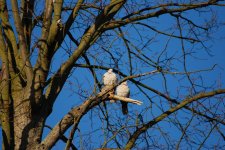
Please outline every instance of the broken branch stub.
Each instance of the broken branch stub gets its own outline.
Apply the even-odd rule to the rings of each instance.
[[[112,93],[109,97],[109,99],[117,100],[126,102],[135,104],[140,105],[141,105],[143,104],[144,103],[138,100],[136,100],[129,98],[123,97],[116,95],[112,95]]]

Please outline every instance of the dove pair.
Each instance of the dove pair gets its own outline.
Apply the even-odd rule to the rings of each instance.
[[[109,86],[116,85],[117,83],[117,77],[115,73],[114,74],[113,69],[109,69],[103,76],[103,81],[104,87]],[[130,92],[130,90],[127,84],[127,81],[124,81],[126,82],[122,82],[118,87],[117,85],[116,91],[116,95],[123,97],[125,97],[129,98]],[[122,106],[122,110],[123,114],[127,114],[128,112],[128,103],[126,102],[121,101]],[[110,100],[111,103],[115,102],[115,100]],[[112,91],[113,93],[114,95],[114,90]]]

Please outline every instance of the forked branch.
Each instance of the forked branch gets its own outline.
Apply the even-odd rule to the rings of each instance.
[[[94,107],[98,105],[102,102],[107,101],[111,99],[116,99],[118,100],[136,104],[141,106],[142,102],[128,98],[126,98],[119,96],[110,94],[110,92],[114,89],[116,85],[114,86],[110,86],[100,92],[95,96],[91,97],[88,98],[85,102],[78,106],[73,108],[68,114],[64,116],[60,122],[56,125],[48,135],[37,148],[38,149],[49,149],[59,140],[63,133],[65,133],[68,128],[72,125],[75,127],[73,130],[74,133],[77,129],[77,127],[82,117],[90,110]]]

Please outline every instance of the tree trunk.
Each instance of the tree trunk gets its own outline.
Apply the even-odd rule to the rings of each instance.
[[[30,104],[35,100],[31,97],[34,95],[30,89],[29,88],[25,88],[20,91],[13,94],[14,119],[13,123],[14,127],[15,147],[14,147],[16,150],[21,149],[21,150],[30,149],[40,143],[42,134],[43,127],[45,119],[44,120],[43,114],[41,114],[42,111],[37,108],[36,109]],[[40,111],[35,111],[35,110],[39,110]]]

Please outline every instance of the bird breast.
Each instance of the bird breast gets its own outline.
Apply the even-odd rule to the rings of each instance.
[[[111,85],[116,84],[117,77],[116,76],[114,73],[106,73],[104,76],[103,81],[105,85]]]
[[[118,96],[127,97],[129,93],[129,89],[128,86],[124,85],[121,85],[117,87],[116,92]]]

